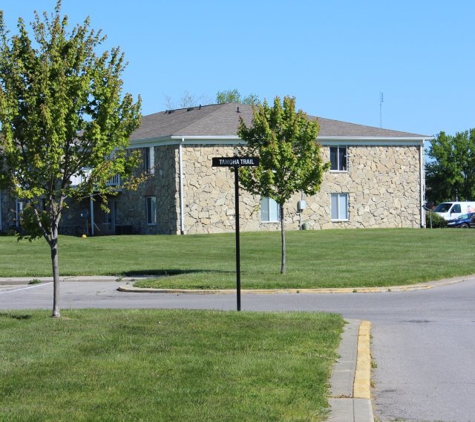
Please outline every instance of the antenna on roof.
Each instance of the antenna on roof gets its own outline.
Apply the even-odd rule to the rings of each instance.
[[[382,128],[382,104],[384,100],[383,93],[384,92],[380,92],[380,128]]]

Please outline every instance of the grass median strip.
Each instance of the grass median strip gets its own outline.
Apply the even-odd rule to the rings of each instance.
[[[14,311],[0,313],[0,373],[0,410],[3,420],[28,421],[81,421],[134,420],[199,421],[323,421],[328,408],[327,397],[330,371],[335,359],[343,322],[340,316],[320,313],[268,313],[166,310],[72,310],[63,312],[63,319],[52,319],[45,311]]]

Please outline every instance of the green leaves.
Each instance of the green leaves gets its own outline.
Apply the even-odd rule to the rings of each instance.
[[[324,173],[329,167],[328,163],[324,164],[320,152],[320,148],[316,140],[319,130],[318,122],[309,120],[306,114],[302,110],[295,111],[295,98],[286,96],[282,104],[279,97],[275,98],[273,108],[267,103],[253,105],[253,122],[249,128],[241,117],[237,136],[247,142],[247,146],[241,148],[240,154],[260,157],[260,163],[258,167],[243,167],[239,169],[242,187],[253,194],[274,199],[279,205],[280,215],[282,247],[281,274],[286,272],[284,216],[284,205],[294,194],[300,191],[308,195],[313,195],[318,191],[322,182]]]
[[[124,175],[132,169],[124,163],[128,160],[125,153],[130,133],[139,125],[140,113],[140,99],[135,105],[130,95],[123,96],[121,75],[125,67],[123,56],[118,48],[97,57],[94,50],[106,39],[101,34],[90,29],[88,19],[68,32],[68,18],[59,16],[61,4],[59,0],[52,17],[43,14],[43,21],[37,13],[32,25],[33,35],[31,40],[22,18],[18,24],[19,32],[9,40],[2,21],[0,25],[2,38],[0,48],[0,120],[2,127],[1,147],[5,165],[1,168],[0,181],[4,187],[10,187],[16,197],[30,200],[41,197],[58,206],[50,208],[55,210],[58,222],[67,197],[80,196],[90,193],[106,193],[111,190],[106,182],[117,173]],[[94,183],[83,184],[79,189],[71,189],[71,177],[81,173],[83,168],[94,168]]]
[[[67,199],[89,195],[116,194],[115,187],[109,186],[108,181],[117,174],[123,179],[131,176],[138,157],[126,151],[130,135],[140,124],[140,99],[135,103],[129,94],[123,95],[121,75],[125,68],[124,58],[118,47],[97,57],[95,51],[105,39],[100,33],[90,29],[88,19],[68,32],[69,18],[60,16],[61,0],[57,0],[54,15],[43,14],[43,21],[37,13],[31,26],[34,34],[31,40],[23,20],[18,22],[18,34],[9,39],[1,13],[0,20],[0,187],[9,189],[11,195],[26,201],[22,227],[30,240],[43,235],[50,247],[53,267],[54,291],[53,316],[59,316],[58,228],[62,212],[68,205]],[[73,188],[72,179],[87,174],[85,181]]]
[[[251,94],[247,96],[243,97],[241,95],[237,89],[232,90],[218,91],[216,95],[216,102],[219,104],[229,103],[233,102],[252,105],[258,103],[258,98],[255,94]]]
[[[5,164],[0,171],[0,182],[14,190],[14,194],[21,198],[46,197],[63,204],[66,197],[79,196],[89,193],[105,193],[112,191],[106,182],[117,173],[126,176],[131,173],[131,166],[125,164],[128,158],[125,152],[131,132],[138,127],[140,118],[140,99],[135,103],[129,94],[123,95],[121,75],[125,68],[124,58],[118,47],[97,57],[95,51],[105,39],[100,33],[90,29],[88,19],[68,32],[69,19],[60,15],[61,1],[57,1],[54,15],[43,14],[43,20],[36,12],[34,21],[31,25],[34,34],[31,38],[22,19],[18,23],[18,34],[9,39],[0,15],[0,120],[2,132],[0,147]],[[85,184],[79,189],[71,189],[71,177],[80,173],[85,167],[94,169],[94,184]]]
[[[458,133],[454,136],[445,135],[445,132],[440,132],[431,143],[428,155],[433,159],[426,164],[426,175],[427,195],[433,202],[441,202],[447,200],[472,200],[475,196],[475,128],[468,131]]]
[[[313,195],[319,190],[323,177],[328,165],[324,164],[320,152],[320,148],[316,140],[319,129],[318,122],[309,120],[306,114],[300,110],[295,112],[295,98],[285,97],[282,104],[279,97],[275,97],[273,108],[266,102],[254,106],[253,124],[248,128],[241,118],[238,134],[248,144],[240,150],[243,155],[255,155],[260,157],[260,166],[255,168],[240,168],[241,183],[244,188],[254,194],[271,197],[281,205],[289,200],[294,193],[301,191],[309,195]]]

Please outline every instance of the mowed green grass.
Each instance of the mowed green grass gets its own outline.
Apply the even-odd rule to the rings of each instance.
[[[335,359],[343,324],[341,316],[319,313],[270,313],[167,310],[71,310],[62,312],[62,319],[53,319],[46,311],[22,311],[0,312],[0,417],[3,421],[206,421],[210,422],[241,421],[322,421],[328,413],[328,379]]]
[[[241,277],[243,289],[264,288],[306,288],[384,286],[404,285],[475,273],[475,261],[472,250],[475,240],[475,230],[447,229],[347,229],[349,230],[287,231],[287,275],[280,275],[280,236],[278,232],[241,233]],[[158,236],[118,236],[81,238],[61,236],[59,246],[60,275],[114,275],[118,276],[139,274],[168,275],[140,285],[161,288],[233,288],[235,284],[235,242],[233,234],[212,235]],[[17,242],[14,237],[0,237],[0,254],[2,262],[0,276],[20,276],[35,277],[51,275],[51,264],[48,246],[44,240]]]

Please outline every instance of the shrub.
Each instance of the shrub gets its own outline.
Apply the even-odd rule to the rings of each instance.
[[[447,227],[447,223],[446,220],[437,214],[432,212],[426,212],[426,228],[431,228],[431,217],[432,219],[432,228],[442,228]]]

